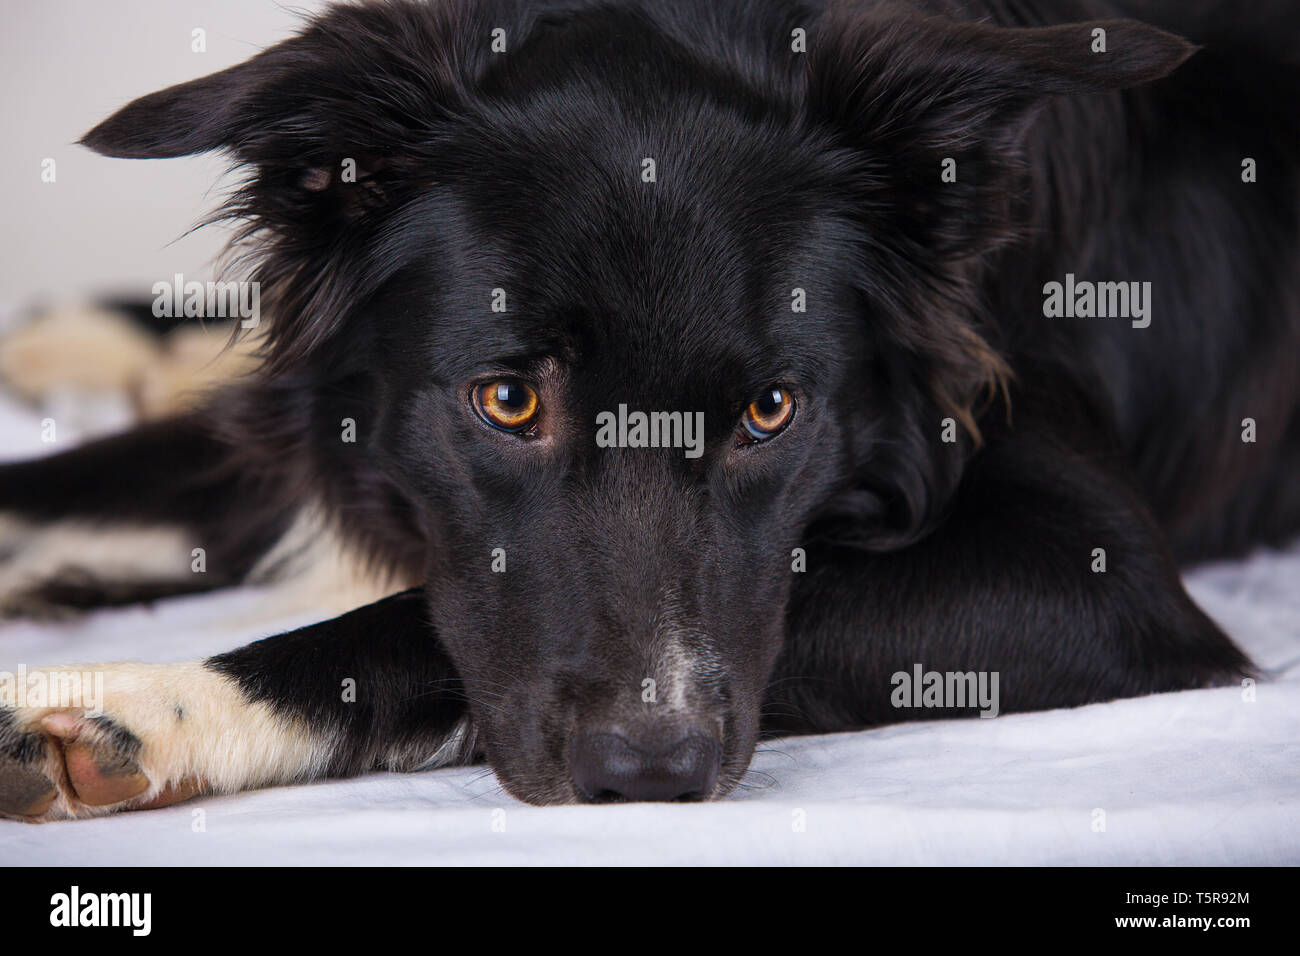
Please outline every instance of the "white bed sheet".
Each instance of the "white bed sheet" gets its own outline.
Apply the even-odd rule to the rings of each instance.
[[[0,821],[0,863],[12,865],[217,864],[320,865],[393,864],[1296,864],[1300,857],[1300,542],[1294,548],[1197,570],[1187,579],[1197,600],[1270,674],[1249,703],[1239,688],[1184,692],[1045,713],[907,724],[870,731],[772,742],[756,756],[750,788],[716,804],[532,808],[512,800],[484,768],[454,768],[407,775],[386,774],[198,800],[166,809],[41,827]],[[125,659],[175,661],[219,652],[311,619],[256,620],[265,596],[248,589],[108,612],[57,625],[10,623],[0,628],[0,667]],[[42,450],[33,416],[0,402],[0,440],[5,458]]]

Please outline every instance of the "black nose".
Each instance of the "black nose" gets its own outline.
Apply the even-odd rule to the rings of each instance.
[[[572,763],[574,781],[581,796],[591,802],[640,801],[678,801],[703,800],[712,793],[720,768],[720,749],[715,741],[701,734],[689,734],[662,748],[636,743],[620,733],[581,733],[574,739]]]

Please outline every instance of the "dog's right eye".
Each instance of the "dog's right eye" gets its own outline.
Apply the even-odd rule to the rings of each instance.
[[[526,434],[535,423],[540,409],[540,400],[535,390],[519,381],[510,379],[490,381],[474,388],[472,395],[472,400],[475,410],[484,421],[494,428],[514,434]]]
[[[741,420],[741,426],[743,430],[742,440],[748,443],[764,442],[778,434],[788,426],[795,412],[795,401],[793,395],[786,389],[775,386],[767,390],[746,408]]]

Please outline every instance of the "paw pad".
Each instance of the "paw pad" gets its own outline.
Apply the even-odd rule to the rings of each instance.
[[[57,786],[40,769],[46,762],[48,743],[41,734],[21,732],[11,711],[0,710],[0,813],[21,816],[39,816],[47,811],[58,793]]]
[[[149,789],[151,783],[140,767],[141,743],[136,736],[106,717],[86,717],[76,712],[53,711],[26,727],[13,712],[0,712],[0,814],[29,818],[41,817],[49,812],[61,789],[71,802],[90,807],[101,807],[128,801]]]
[[[149,788],[151,782],[141,770],[138,760],[141,744],[135,736],[106,718],[84,718],[65,712],[55,712],[42,719],[41,728],[54,738],[62,749],[68,779],[79,801],[89,806],[105,806],[125,801],[139,795]]]

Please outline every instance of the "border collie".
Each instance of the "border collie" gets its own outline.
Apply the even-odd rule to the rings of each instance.
[[[104,156],[149,160],[222,150],[245,175],[217,216],[238,223],[237,258],[259,291],[258,371],[214,392],[201,410],[0,471],[7,612],[93,607],[302,575],[325,560],[341,593],[371,594],[342,616],[192,664],[102,664],[99,707],[17,694],[61,674],[33,668],[0,710],[0,812],[31,821],[82,817],[315,778],[486,761],[512,795],[531,803],[717,799],[740,785],[760,735],[835,731],[989,710],[944,674],[996,689],[1004,714],[1241,681],[1253,666],[1183,590],[1178,565],[1289,539],[1300,530],[1300,67],[1296,5],[1108,0],[482,0],[395,0],[334,7],[247,63],[134,100],[82,140]]]

